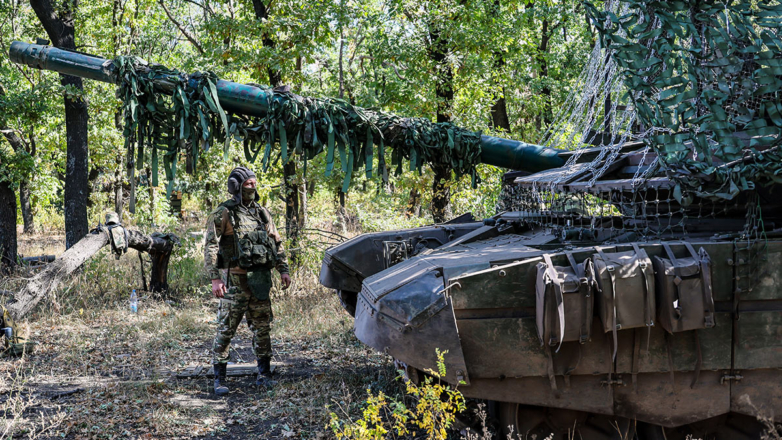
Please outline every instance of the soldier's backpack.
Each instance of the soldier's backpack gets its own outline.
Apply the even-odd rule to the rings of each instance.
[[[691,256],[684,258],[676,258],[669,244],[663,242],[663,247],[668,258],[654,257],[653,262],[657,288],[658,321],[663,328],[670,333],[714,327],[715,323],[714,314],[714,304],[711,277],[711,262],[709,256],[702,247],[697,253],[690,243],[682,242]]]
[[[578,341],[583,344],[590,339],[593,317],[593,298],[594,272],[592,263],[589,259],[578,265],[571,253],[565,253],[571,266],[567,267],[554,266],[549,254],[543,254],[544,262],[537,265],[536,284],[536,319],[538,334],[542,344],[558,349],[562,342]]]
[[[596,247],[596,252],[593,256],[594,268],[600,292],[597,296],[597,304],[604,331],[613,333],[614,350],[613,355],[615,359],[618,339],[617,331],[622,330],[645,327],[649,330],[654,325],[655,309],[655,280],[651,261],[646,252],[633,243],[633,250],[625,252],[605,253],[602,248]]]

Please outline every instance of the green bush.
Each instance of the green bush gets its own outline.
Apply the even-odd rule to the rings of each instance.
[[[419,386],[405,378],[406,395],[414,403],[408,407],[404,402],[385,395],[382,391],[374,394],[369,390],[362,417],[356,420],[343,420],[334,412],[330,412],[330,421],[328,426],[339,440],[379,440],[387,438],[389,434],[418,436],[422,434],[429,440],[446,440],[447,430],[452,427],[458,414],[464,412],[466,408],[464,397],[458,389],[442,382],[446,372],[443,358],[446,352],[437,351],[438,371],[427,370],[428,375]]]

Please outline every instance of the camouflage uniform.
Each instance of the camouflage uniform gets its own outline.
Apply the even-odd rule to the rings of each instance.
[[[271,269],[267,268],[249,272],[237,266],[229,268],[225,280],[229,290],[220,301],[218,311],[218,328],[213,344],[214,363],[226,363],[229,359],[229,349],[230,343],[244,315],[247,319],[248,325],[253,335],[253,349],[258,359],[269,359],[272,354],[270,334],[270,324],[273,317],[269,295],[272,284]],[[276,269],[282,274],[289,273],[281,237],[274,225],[268,212],[254,201],[246,205],[229,200],[218,207],[208,218],[204,260],[206,269],[211,280],[221,278],[221,272],[218,263],[218,254],[226,248],[233,245],[234,232],[231,218],[233,210],[244,219],[242,224],[256,222],[251,227],[262,224],[269,238],[276,244],[277,258]]]

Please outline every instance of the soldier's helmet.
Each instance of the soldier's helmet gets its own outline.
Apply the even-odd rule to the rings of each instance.
[[[105,224],[108,225],[120,225],[121,223],[119,217],[119,215],[115,212],[110,212],[106,214],[105,219]]]
[[[256,178],[256,174],[252,171],[245,167],[235,167],[230,174],[227,183],[228,192],[233,196],[237,203],[241,203],[241,193],[244,182],[251,178]],[[259,195],[256,192],[255,199],[256,203],[260,199]]]

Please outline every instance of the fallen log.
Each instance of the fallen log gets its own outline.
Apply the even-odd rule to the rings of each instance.
[[[19,320],[28,313],[44,298],[52,291],[56,289],[64,279],[105,246],[109,244],[110,240],[106,233],[101,231],[88,234],[40,272],[30,279],[26,286],[19,293],[14,295],[14,300],[7,308],[15,320]],[[127,230],[128,247],[151,254],[152,266],[150,281],[150,291],[161,291],[168,289],[167,278],[167,268],[173,246],[178,243],[178,238],[172,234],[158,234],[147,235],[137,231]]]

